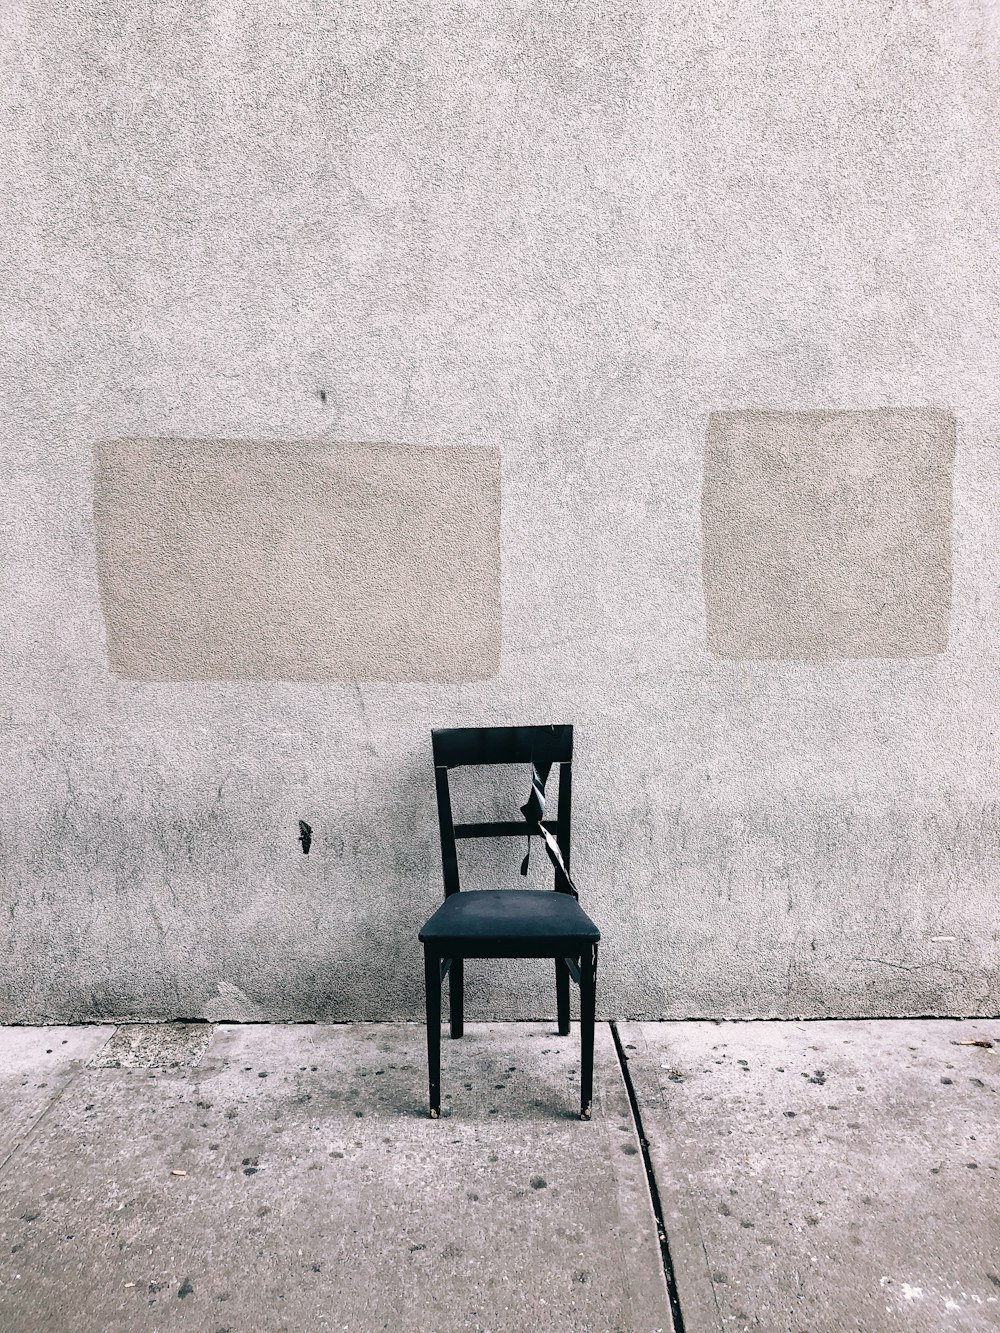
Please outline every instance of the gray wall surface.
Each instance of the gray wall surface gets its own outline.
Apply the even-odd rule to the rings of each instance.
[[[431,4],[309,0],[7,0],[0,13],[3,106],[0,277],[3,300],[2,798],[0,802],[0,1019],[20,1021],[153,1017],[371,1019],[421,1015],[423,975],[415,933],[442,893],[428,730],[436,725],[572,722],[576,728],[574,875],[602,931],[599,1011],[633,1017],[995,1013],[1000,1007],[997,915],[1000,526],[997,491],[1000,414],[1000,10],[992,0],[840,0]],[[158,568],[141,485],[104,485],[100,459],[123,442],[185,441],[206,451],[270,441],[300,476],[307,450],[499,456],[499,483],[477,486],[485,545],[462,533],[450,627],[461,636],[466,604],[481,608],[481,633],[435,671],[418,653],[397,670],[333,647],[300,672],[302,586],[288,586],[287,668],[260,668],[243,641],[254,597],[222,605],[238,644],[214,680],[196,665],[157,679],[158,641],[122,609],[125,584],[176,608],[178,568],[204,592],[217,573],[174,546]],[[551,967],[500,963],[469,967],[469,1017],[553,1014]],[[240,505],[235,481],[215,552],[239,537],[250,570],[310,581],[308,520],[291,545]],[[463,774],[455,792],[471,815],[524,799],[525,785]],[[469,857],[469,885],[514,886],[521,843]],[[181,449],[155,512],[201,485]],[[348,579],[308,586],[331,625]],[[395,559],[384,538],[386,482],[368,528],[387,570]],[[300,512],[336,519],[321,490]],[[300,495],[276,463],[274,495]],[[298,845],[299,819],[314,829],[310,855]],[[136,653],[114,656],[122,623]]]

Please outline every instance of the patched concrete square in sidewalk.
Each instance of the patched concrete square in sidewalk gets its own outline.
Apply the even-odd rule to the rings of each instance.
[[[214,1034],[214,1026],[207,1023],[132,1023],[118,1027],[110,1041],[91,1059],[91,1066],[98,1068],[186,1068],[197,1064],[205,1053]]]

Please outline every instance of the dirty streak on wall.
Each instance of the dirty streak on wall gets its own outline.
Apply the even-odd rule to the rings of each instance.
[[[998,555],[996,495],[1000,29],[994,4],[790,4],[490,3],[439,10],[417,3],[314,5],[305,0],[83,3],[70,10],[8,5],[2,25],[4,364],[3,736],[0,818],[0,1019],[391,1017],[422,1012],[416,929],[441,896],[428,730],[435,725],[569,721],[576,725],[574,875],[605,936],[598,988],[602,1013],[633,1016],[984,1013],[1000,1008],[996,919]],[[308,456],[386,464],[384,449],[497,460],[502,477],[472,482],[483,542],[453,515],[452,565],[385,511],[479,618],[463,648],[460,617],[422,628],[416,594],[379,601],[353,667],[321,631],[346,615],[332,555],[316,623],[261,575],[269,561],[308,578],[312,555],[348,550],[326,480],[303,510]],[[149,495],[93,463],[126,440],[208,452],[229,443],[229,528],[245,551],[151,538]],[[198,599],[230,569],[251,571],[271,647],[261,661],[244,633],[254,597],[234,598],[218,624],[121,615],[123,606],[170,609],[166,560]],[[550,967],[471,966],[467,987],[470,1017],[553,1014]],[[513,885],[521,850],[503,846],[468,862],[470,884]],[[460,794],[471,812],[523,799],[523,783],[467,778]],[[189,639],[181,670],[159,672],[171,626]],[[377,666],[381,614],[397,614],[397,651]]]

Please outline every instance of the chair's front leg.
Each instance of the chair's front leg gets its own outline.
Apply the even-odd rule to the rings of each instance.
[[[464,1030],[464,959],[455,956],[452,960],[449,975],[450,1033],[452,1039],[462,1038]]]
[[[557,1018],[558,1032],[560,1036],[567,1036],[570,1031],[570,975],[564,958],[556,957],[555,963],[557,1002]]]
[[[581,1044],[581,1119],[589,1121],[592,1112],[596,990],[597,944],[584,949],[580,961],[580,1022]]]
[[[440,1118],[440,1054],[441,1032],[441,960],[425,947],[425,975],[427,1042],[429,1081],[429,1118]]]

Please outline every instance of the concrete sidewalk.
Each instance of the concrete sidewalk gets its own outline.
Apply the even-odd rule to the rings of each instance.
[[[178,1328],[216,1333],[264,1330],[592,1330],[596,1333],[702,1333],[754,1329],[836,1333],[846,1330],[994,1330],[1000,1327],[1000,1251],[997,1096],[1000,1050],[956,1042],[1000,1039],[1000,1023],[936,1021],[624,1024],[598,1027],[594,1121],[576,1120],[578,1034],[559,1039],[551,1024],[469,1024],[464,1041],[443,1044],[443,1119],[426,1119],[424,1031],[420,1024],[271,1026],[191,1025],[0,1029],[0,1330],[4,1333],[75,1333]],[[667,1247],[659,1244],[656,1208],[666,1221]],[[679,1300],[680,1322],[671,1320],[670,1288]]]
[[[1000,1330],[1000,1021],[861,1021],[623,1024],[620,1028],[663,1207],[686,1333],[763,1329],[796,1333],[993,1331]],[[957,1044],[993,1040],[993,1048]]]

